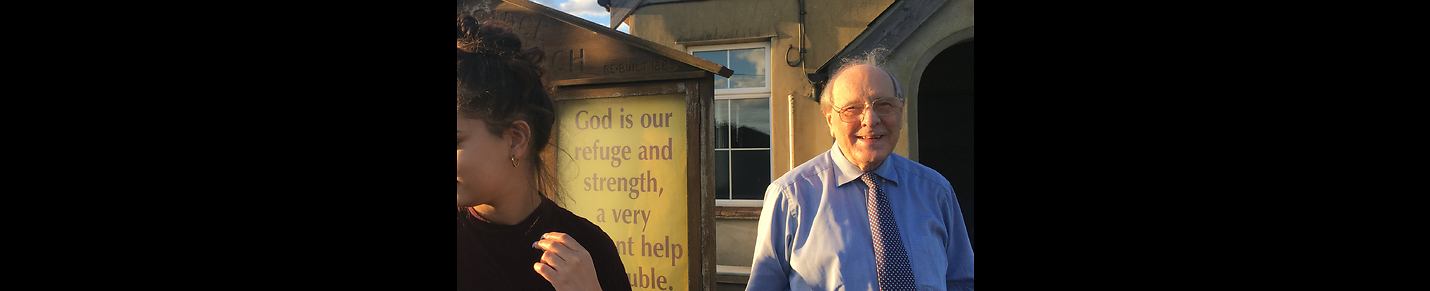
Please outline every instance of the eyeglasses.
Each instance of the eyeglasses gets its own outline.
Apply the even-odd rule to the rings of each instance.
[[[844,108],[834,110],[840,115],[843,122],[855,122],[860,120],[860,118],[864,113],[865,109],[872,107],[874,112],[881,116],[891,116],[900,114],[903,106],[902,100],[896,99],[887,99],[878,99],[872,102],[854,104]]]

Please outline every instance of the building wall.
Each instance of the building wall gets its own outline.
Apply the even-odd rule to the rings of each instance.
[[[806,62],[799,67],[791,67],[786,64],[785,54],[792,45],[797,49],[789,55],[792,61],[797,60],[800,34],[798,1],[732,0],[721,0],[649,6],[639,9],[628,21],[633,35],[683,51],[690,42],[759,38],[774,38],[771,46],[772,66],[770,77],[772,95],[771,110],[774,123],[772,137],[774,177],[781,176],[791,168],[791,156],[795,167],[829,149],[834,143],[819,107],[812,99],[813,88],[809,83],[805,71],[812,73],[825,61],[832,58],[863,32],[864,28],[891,4],[893,0],[857,1],[807,1],[806,38]],[[794,127],[788,126],[790,98],[794,99]],[[791,155],[790,132],[795,140]]]
[[[918,115],[919,88],[923,78],[923,73],[930,62],[943,51],[956,44],[974,39],[974,0],[950,0],[942,6],[917,30],[889,56],[887,66],[893,69],[903,83],[906,94],[910,96],[909,109],[905,129],[910,134],[905,134],[908,140],[901,142],[901,146],[907,146],[907,157],[919,161],[919,122],[924,118]],[[930,117],[930,122],[939,122]]]
[[[758,227],[758,220],[746,220],[724,219],[717,221],[717,265],[738,266],[751,266],[753,257],[753,251],[757,237],[754,235]]]
[[[682,51],[693,45],[723,44],[753,40],[771,42],[771,71],[768,76],[771,87],[773,178],[781,176],[790,169],[830,149],[833,141],[821,109],[813,99],[813,88],[806,74],[814,72],[853,42],[859,40],[867,28],[880,22],[887,9],[897,9],[906,1],[882,0],[806,0],[805,59],[803,65],[792,67],[786,64],[797,60],[800,43],[799,0],[715,0],[708,1],[658,5],[640,8],[625,23],[631,27],[630,34]],[[902,44],[888,55],[888,65],[899,77],[909,98],[909,112],[917,112],[917,92],[924,67],[944,49],[973,37],[973,0],[950,0],[942,6]],[[717,265],[749,266],[756,234],[757,220],[718,220],[717,225]],[[917,160],[917,114],[908,116],[896,153]]]

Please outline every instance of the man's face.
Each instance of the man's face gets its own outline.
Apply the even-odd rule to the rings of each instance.
[[[825,113],[832,134],[841,151],[848,160],[866,172],[875,170],[891,155],[898,142],[902,123],[902,101],[897,98],[892,78],[882,70],[868,66],[858,66],[847,70],[829,87],[833,109]],[[882,115],[873,110],[881,104],[885,106],[896,106],[899,110],[892,114]],[[845,108],[854,108],[862,113],[855,117],[843,116],[839,111],[850,110]],[[846,118],[855,120],[846,123]]]

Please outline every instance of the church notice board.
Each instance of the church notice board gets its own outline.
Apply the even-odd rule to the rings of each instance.
[[[727,77],[734,73],[721,65],[525,0],[457,0],[457,14],[473,16],[480,21],[501,20],[518,33],[527,47],[540,47],[545,53],[542,64],[555,91],[557,114],[556,147],[542,154],[551,162],[566,194],[564,207],[599,226],[614,239],[633,290],[714,290],[715,246],[713,159],[714,131],[712,110],[715,75]]]
[[[561,150],[553,154],[558,176],[570,197],[568,209],[598,225],[612,237],[625,265],[633,290],[714,290],[715,265],[713,176],[710,165],[713,158],[713,77],[707,73],[697,78],[588,85],[564,87],[557,94],[557,145]]]
[[[612,237],[626,267],[634,290],[689,290],[699,277],[692,278],[692,264],[703,250],[695,248],[691,238],[699,239],[699,233],[691,231],[692,204],[699,205],[700,192],[690,192],[700,181],[689,178],[692,161],[689,139],[689,118],[684,94],[560,101],[558,112],[560,128],[557,146],[566,151],[556,157],[558,178],[562,180],[570,198],[570,210],[598,225]]]

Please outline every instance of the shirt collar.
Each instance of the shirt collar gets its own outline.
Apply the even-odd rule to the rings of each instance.
[[[840,187],[851,182],[858,181],[864,173],[860,168],[848,160],[843,154],[836,140],[831,150],[831,158],[835,166],[835,177]],[[900,161],[898,154],[892,152],[891,155],[877,168],[873,172],[884,179],[897,185],[899,180],[896,162]]]

